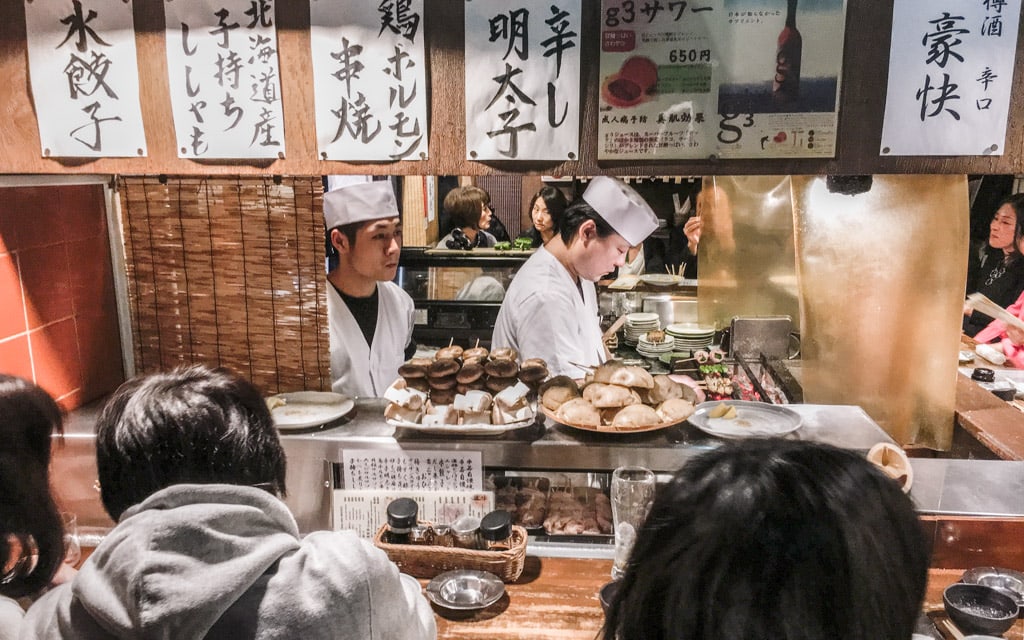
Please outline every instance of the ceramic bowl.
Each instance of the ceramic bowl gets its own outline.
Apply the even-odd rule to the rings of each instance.
[[[966,634],[979,634],[1000,635],[1006,632],[1016,621],[1019,610],[1017,603],[1006,593],[990,587],[976,584],[954,583],[946,588],[943,594],[943,602],[946,613],[958,628]]]

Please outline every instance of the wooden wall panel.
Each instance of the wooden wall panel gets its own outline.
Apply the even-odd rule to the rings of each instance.
[[[881,158],[878,154],[885,95],[892,3],[875,0],[849,0],[836,159],[714,160],[667,162],[596,162],[596,135],[600,1],[584,0],[583,7],[581,154],[576,162],[477,162],[465,160],[463,65],[463,2],[455,0],[427,0],[424,32],[429,52],[430,110],[430,158],[424,161],[357,164],[317,160],[316,151],[307,1],[278,1],[276,5],[285,118],[287,158],[270,161],[197,161],[176,158],[164,50],[164,16],[161,0],[134,0],[143,107],[150,156],[138,159],[58,160],[41,158],[28,78],[23,0],[0,0],[0,74],[5,84],[0,121],[0,144],[4,150],[0,172],[13,174],[78,173],[108,174],[243,175],[249,174],[316,175],[335,173],[421,175],[484,175],[494,173],[655,175],[881,173],[1024,173],[1024,100],[1012,100],[1005,155],[984,157],[919,157]],[[1019,55],[1013,78],[1014,95],[1024,89],[1024,66]]]

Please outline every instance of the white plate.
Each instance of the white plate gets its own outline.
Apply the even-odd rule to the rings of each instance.
[[[640,281],[650,285],[661,286],[670,286],[675,285],[681,282],[682,278],[678,275],[662,274],[644,274],[639,276]]]
[[[459,610],[473,610],[487,607],[499,600],[505,592],[504,585],[498,576],[485,571],[467,570],[456,570],[443,573],[433,578],[426,586],[426,594],[429,600],[442,607]]]
[[[386,418],[385,422],[392,426],[414,430],[425,433],[436,434],[465,435],[496,435],[508,431],[527,427],[535,423],[537,419],[536,413],[528,419],[502,425],[488,424],[450,425],[432,425],[426,426],[421,424],[398,419]]]
[[[666,332],[676,335],[686,337],[700,337],[713,336],[716,329],[712,326],[704,326],[693,323],[677,323],[672,324],[665,328]]]
[[[626,314],[626,324],[639,325],[655,323],[659,320],[659,316],[655,313],[639,312]]]
[[[272,408],[271,413],[276,427],[281,430],[306,428],[326,424],[349,413],[354,406],[354,401],[349,397],[331,392],[304,391],[278,394],[267,398],[268,405],[274,404],[275,399],[283,400],[285,404]]]
[[[736,400],[707,401],[697,406],[694,414],[689,417],[689,422],[707,434],[723,438],[763,437],[785,435],[798,429],[802,423],[802,416],[791,410],[781,406],[758,402]],[[712,409],[722,403],[735,407],[738,416],[734,419],[712,418],[707,415]]]

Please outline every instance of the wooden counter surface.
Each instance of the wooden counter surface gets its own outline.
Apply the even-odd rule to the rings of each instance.
[[[530,556],[527,560],[523,576],[515,583],[506,585],[506,594],[497,603],[483,610],[462,614],[434,607],[439,639],[516,640],[595,640],[603,623],[603,614],[597,596],[599,588],[610,579],[611,560],[553,558],[537,558]],[[936,621],[945,617],[942,611],[942,593],[946,586],[958,580],[963,571],[959,569],[932,569],[929,573],[929,581],[923,609]],[[1019,620],[1004,637],[1010,640],[1024,640],[1024,621]]]

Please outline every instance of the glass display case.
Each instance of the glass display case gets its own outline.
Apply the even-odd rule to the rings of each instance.
[[[493,328],[506,290],[516,272],[532,254],[534,250],[499,250],[478,248],[470,251],[405,247],[402,251],[396,281],[413,299],[415,306],[414,340],[423,347],[448,345],[450,341],[464,347],[475,346],[478,340],[480,345],[489,348]]]

